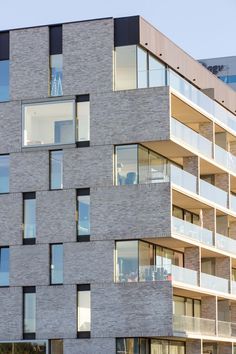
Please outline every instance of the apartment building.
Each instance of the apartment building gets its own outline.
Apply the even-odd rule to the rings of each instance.
[[[116,19],[111,18],[12,30],[0,32],[0,283],[0,353],[9,354],[178,354],[236,354],[236,93],[142,18],[136,16]]]

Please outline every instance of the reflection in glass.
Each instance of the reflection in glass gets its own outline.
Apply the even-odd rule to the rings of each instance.
[[[168,345],[168,341],[162,340],[151,339],[151,354],[169,354]]]
[[[146,242],[139,241],[139,281],[143,281],[147,280],[148,270],[153,269],[154,263],[154,245],[151,244]]]
[[[139,339],[137,338],[118,338],[116,341],[116,354],[139,354]]]
[[[36,200],[35,198],[29,199],[24,198],[24,237],[25,239],[30,238],[35,238],[36,236]]]
[[[82,331],[85,332],[89,332],[91,329],[91,306],[90,291],[88,290],[84,290],[86,291],[78,291],[78,332]]]
[[[35,333],[36,331],[36,294],[31,292],[29,293],[25,292],[24,295],[24,333]]]
[[[134,282],[138,281],[138,241],[121,241],[116,243],[116,281],[119,282]]]
[[[77,111],[78,129],[78,141],[89,141],[90,139],[90,102],[88,101],[84,101],[86,102],[78,102],[77,105]]]
[[[47,343],[43,341],[35,341],[29,342],[21,341],[23,342],[18,342],[0,343],[0,353],[5,354],[32,354],[36,353],[45,354],[47,353]],[[56,353],[51,353],[54,354],[58,354]]]
[[[117,180],[117,185],[137,184],[137,157],[138,159],[137,152],[137,145],[125,145],[123,146],[117,146],[116,149],[116,160],[117,166],[116,164],[117,174],[116,176]]]
[[[51,151],[50,154],[50,185],[51,189],[62,189],[63,187],[63,151],[61,150],[57,150],[59,151]]]
[[[66,144],[75,142],[74,125],[74,106],[73,101],[67,101],[65,102],[53,102],[49,103],[25,105],[23,106],[24,128],[24,135],[23,139],[24,143],[24,146],[34,145],[53,144]]]
[[[9,286],[9,248],[7,247],[2,247],[4,248],[0,248],[0,286]]]
[[[2,60],[4,61],[0,61],[0,102],[8,101],[9,99],[9,60]]]
[[[90,235],[90,195],[78,195],[77,199],[78,201],[78,228],[77,233],[78,231],[78,236],[81,236]]]
[[[158,61],[156,58],[149,54],[149,87],[154,87],[165,86],[166,84],[166,78],[165,65]]]
[[[53,244],[55,245],[51,245],[51,284],[62,284],[63,282],[63,244]]]
[[[137,47],[137,56],[138,74],[138,88],[146,88],[148,85],[148,80],[147,61],[147,51],[139,47]]]
[[[51,346],[50,350],[51,348],[50,354],[63,354],[63,340],[59,339],[54,339],[56,340],[51,340]]]
[[[0,193],[8,193],[9,191],[9,155],[0,155]]]
[[[63,94],[62,84],[63,68],[63,55],[61,54],[58,54],[54,55],[50,55],[50,92],[51,96],[62,96]]]
[[[116,47],[115,50],[115,90],[119,90],[134,89],[136,88],[136,46],[134,45],[132,46],[126,46]]]

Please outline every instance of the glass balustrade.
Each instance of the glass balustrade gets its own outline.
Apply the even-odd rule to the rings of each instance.
[[[221,278],[211,275],[205,273],[201,273],[200,279],[200,283],[201,287],[211,290],[216,291],[227,293],[229,293],[229,282],[227,279]]]
[[[226,208],[227,208],[227,202],[228,196],[227,192],[226,192],[219,188],[201,179],[200,178],[200,182],[199,195],[209,200]]]
[[[198,286],[198,272],[193,270],[177,266],[173,265],[172,266],[172,277],[173,281],[180,282],[191,285]]]
[[[234,211],[236,212],[236,196],[235,196],[231,194],[230,197],[230,208]]]
[[[190,191],[194,193],[197,193],[197,178],[193,175],[173,165],[171,165],[171,182]]]
[[[222,250],[232,253],[236,253],[236,240],[230,238],[223,235],[217,233],[216,236],[216,247]]]
[[[180,315],[173,315],[173,327],[174,331],[180,333],[191,333],[205,335],[210,335],[215,336],[216,332],[216,324],[215,320],[201,318],[188,316]]]
[[[235,295],[236,295],[236,281],[231,281],[231,293]]]
[[[203,228],[199,226],[172,216],[172,232],[182,235],[196,241],[212,246],[213,244],[213,232],[207,229]]]
[[[212,151],[212,142],[207,139],[194,131],[174,118],[172,116],[171,121],[171,132],[175,137],[176,138],[185,144],[187,144],[193,149],[205,156],[209,158],[213,158]]]
[[[232,332],[231,329],[231,324],[232,326],[231,322],[219,321],[218,322],[218,336],[225,337],[231,337]]]
[[[143,266],[139,266],[139,277],[140,281],[145,281],[143,282],[150,281],[171,281],[172,279],[172,274],[171,276],[172,271],[171,268],[171,264],[165,264],[167,265],[159,266],[155,265]],[[163,261],[165,261],[164,258]]]

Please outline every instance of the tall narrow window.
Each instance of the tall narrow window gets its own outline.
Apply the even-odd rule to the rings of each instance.
[[[51,284],[62,284],[63,282],[63,244],[54,244],[50,245],[50,260],[51,258],[50,267],[50,280]]]
[[[51,151],[50,154],[50,189],[62,189],[63,187],[63,150],[57,150],[55,151]]]
[[[0,286],[9,286],[9,247],[1,247],[0,250]]]
[[[61,339],[54,339],[50,341],[50,354],[63,354],[63,340]]]
[[[55,25],[57,26],[53,26],[49,27],[50,37],[50,95],[53,96],[62,96],[63,94],[62,82],[63,74],[63,66],[62,43],[62,25]]]
[[[35,338],[36,326],[36,290],[34,286],[32,287],[24,287],[23,290],[23,338],[26,339],[33,339]]]
[[[90,134],[90,106],[89,95],[79,95],[81,96],[77,96],[77,121],[78,133],[77,131],[78,146],[89,146]]]
[[[0,102],[8,101],[9,99],[9,32],[1,32],[0,35]]]
[[[32,192],[28,193],[24,193],[23,196],[23,243],[26,244],[33,244],[35,243],[36,233],[36,196],[35,192]]]
[[[77,288],[77,293],[78,313],[78,330],[77,328],[78,333],[77,334],[78,338],[86,338],[90,337],[91,325],[91,302],[90,289],[90,285],[88,284],[84,284],[86,285],[78,285]]]
[[[0,155],[0,193],[8,193],[9,191],[9,155]]]
[[[81,189],[77,190],[77,211],[78,215],[77,220],[77,235],[78,241],[89,241],[90,239],[90,189],[88,188],[84,188],[86,189]]]

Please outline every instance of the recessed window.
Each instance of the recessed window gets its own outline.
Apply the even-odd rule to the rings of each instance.
[[[1,247],[0,250],[0,286],[9,286],[9,247]]]
[[[34,286],[32,287],[24,287],[23,290],[23,335],[24,339],[33,339],[35,338],[36,326],[36,290]]]
[[[50,280],[51,284],[63,284],[63,244],[51,244],[50,247]]]
[[[61,102],[55,101],[49,103],[27,104],[23,105],[23,116],[24,134],[23,138],[24,146],[52,145],[53,144],[67,144],[75,142],[74,117],[74,101],[65,101]]]
[[[8,193],[9,191],[9,155],[0,155],[0,193]]]
[[[35,353],[46,354],[48,353],[47,348],[47,342],[38,340],[36,342],[35,340],[30,342],[29,341],[15,342],[1,342],[0,345],[0,353],[7,354],[22,354]],[[57,354],[56,351],[55,353],[51,353],[53,354]],[[61,354],[60,351],[59,354]]]
[[[50,152],[50,189],[62,189],[63,187],[63,150],[56,150]]]
[[[1,32],[0,35],[0,102],[9,101],[9,32]]]
[[[53,96],[62,96],[63,94],[63,89],[62,85],[63,81],[63,66],[62,43],[62,25],[57,25],[55,26],[50,26],[49,29],[49,35],[50,41],[49,45],[50,49],[50,95]]]
[[[36,196],[35,192],[32,192],[28,193],[24,193],[23,196],[23,243],[26,244],[33,244],[35,243],[36,233]]]
[[[86,338],[90,337],[91,325],[91,300],[90,287],[89,283],[84,285],[78,285],[77,288],[77,293],[78,313],[78,325],[77,329],[79,338]]]
[[[89,95],[79,95],[81,96],[77,96],[77,123],[78,133],[77,131],[78,146],[87,146],[89,145],[90,135],[90,106]]]
[[[77,190],[77,211],[78,215],[77,222],[77,233],[78,241],[89,241],[90,237],[90,189],[88,188],[84,188],[86,189],[81,189]]]
[[[61,339],[54,339],[50,341],[50,354],[63,354],[63,340]]]

